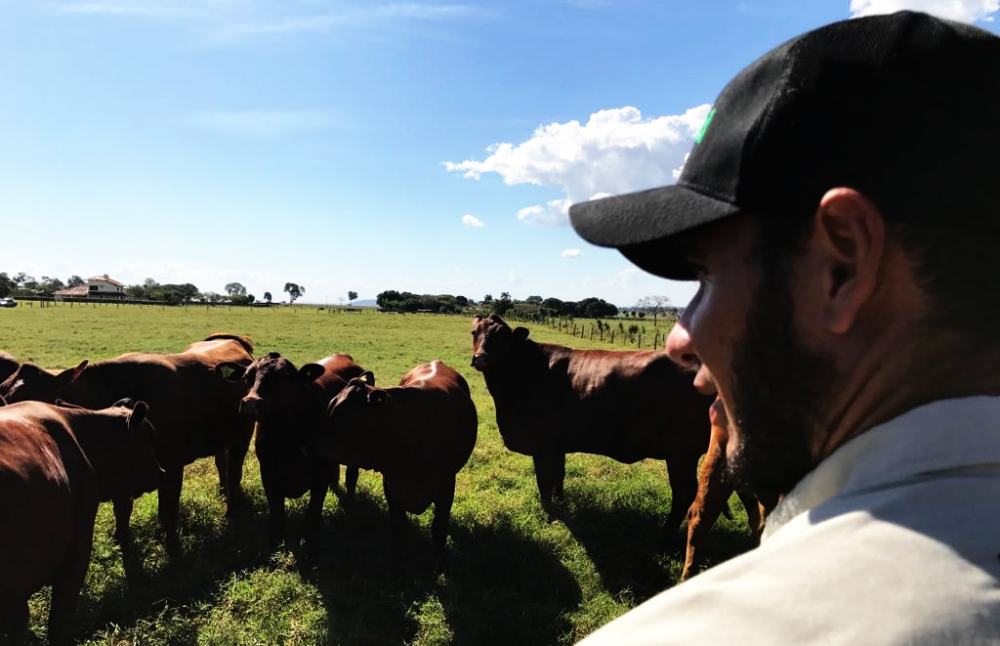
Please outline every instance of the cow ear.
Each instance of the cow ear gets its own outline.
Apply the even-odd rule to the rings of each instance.
[[[365,384],[369,386],[375,386],[375,377],[372,371],[365,371],[357,378]]]
[[[128,426],[130,431],[134,431],[140,428],[148,413],[148,405],[143,401],[136,402],[128,419]]]
[[[230,362],[226,362],[217,365],[215,370],[219,373],[223,380],[230,382],[241,382],[245,373],[245,368],[237,363]]]
[[[57,378],[61,384],[66,385],[70,384],[77,380],[87,366],[88,364],[88,360],[84,360],[74,368],[65,370],[58,375]]]
[[[482,314],[478,314],[475,316],[475,320],[478,321],[482,320],[484,318]]]
[[[530,333],[528,329],[524,327],[518,327],[513,330],[513,336],[515,340],[519,341],[523,341],[527,339]]]
[[[497,314],[494,313],[489,316],[489,319],[495,322],[499,323],[503,323],[503,319]]]
[[[387,392],[382,389],[370,389],[367,394],[367,400],[370,405],[381,405],[387,400],[388,396]]]
[[[310,382],[314,381],[325,373],[324,367],[316,363],[310,363],[302,366],[299,370],[299,374],[305,381]]]

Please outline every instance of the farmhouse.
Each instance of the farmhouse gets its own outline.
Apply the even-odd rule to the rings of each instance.
[[[88,278],[86,283],[53,292],[55,300],[63,300],[67,298],[84,298],[114,300],[126,300],[125,285],[111,278],[106,274]]]

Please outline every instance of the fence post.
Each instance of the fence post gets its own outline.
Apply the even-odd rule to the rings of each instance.
[[[638,341],[637,342],[637,348],[641,348],[642,335],[641,331],[637,336]]]

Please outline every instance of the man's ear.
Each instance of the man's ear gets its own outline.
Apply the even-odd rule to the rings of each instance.
[[[382,389],[370,389],[367,394],[367,402],[371,405],[381,405],[387,400],[388,396],[387,392]]]
[[[523,341],[527,339],[529,335],[529,330],[524,327],[516,327],[512,333],[515,340],[519,341]]]
[[[223,380],[230,382],[241,382],[245,373],[245,368],[237,363],[230,362],[226,362],[217,365],[215,370],[219,373]]]
[[[876,204],[858,191],[848,188],[834,188],[825,194],[815,215],[813,244],[820,255],[819,264],[824,292],[823,297],[825,326],[830,333],[844,334],[854,326],[860,312],[876,291],[885,255],[886,222]]]
[[[305,381],[310,382],[314,381],[324,374],[325,370],[322,365],[315,363],[310,363],[308,364],[304,364],[299,370],[299,374]]]

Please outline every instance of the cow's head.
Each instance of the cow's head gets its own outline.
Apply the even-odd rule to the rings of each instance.
[[[64,370],[58,373],[48,372],[31,363],[24,363],[0,385],[0,394],[10,403],[30,400],[54,403],[56,399],[65,396],[65,392],[68,386],[78,380],[87,366],[88,361],[84,360],[74,368]]]
[[[242,381],[249,390],[239,403],[240,413],[258,421],[255,446],[265,486],[268,490],[279,490],[283,496],[300,497],[309,487],[312,462],[307,443],[312,401],[310,387],[317,378],[324,374],[324,367],[313,362],[297,369],[291,361],[275,351],[256,360],[245,368],[237,364],[221,364],[217,369],[224,378],[230,381]]]
[[[329,419],[326,430],[317,437],[320,452],[328,454],[331,446],[343,447],[351,443],[352,438],[369,435],[372,429],[376,429],[381,426],[385,414],[384,410],[389,400],[389,391],[375,387],[373,374],[368,371],[358,377],[351,379],[343,389],[330,400],[327,409]]]
[[[291,361],[276,352],[272,352],[257,359],[247,366],[234,363],[224,363],[217,366],[217,371],[227,381],[244,383],[249,390],[239,404],[239,412],[258,421],[302,405],[304,387],[314,381],[324,373],[324,367],[315,363],[309,363],[297,369]]]
[[[522,343],[528,338],[529,332],[527,328],[519,327],[512,329],[499,315],[493,314],[487,317],[478,314],[473,321],[472,329],[473,351],[471,366],[477,370],[485,371],[502,367],[506,364],[516,344]]]
[[[121,400],[110,407],[109,412],[114,412],[118,424],[124,424],[125,429],[121,448],[123,452],[120,458],[121,469],[111,474],[103,474],[115,480],[113,495],[126,495],[134,498],[156,489],[164,472],[156,457],[156,435],[155,430],[148,417],[149,407],[144,401]]]

